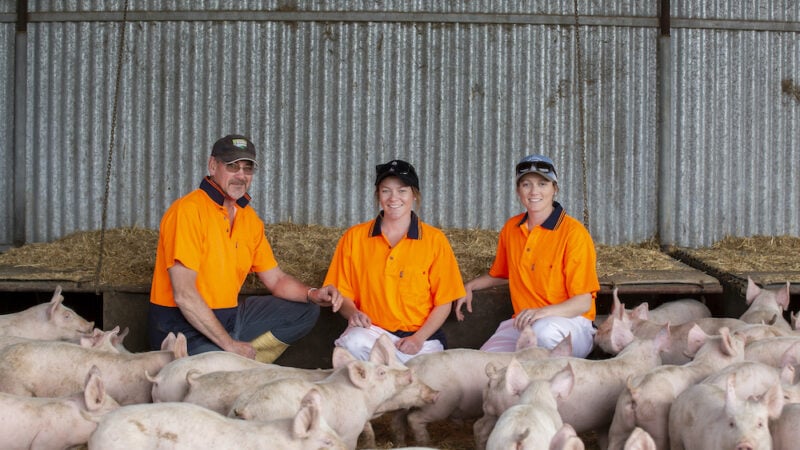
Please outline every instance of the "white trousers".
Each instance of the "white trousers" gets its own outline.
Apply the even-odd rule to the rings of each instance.
[[[568,335],[571,334],[573,350],[573,356],[584,358],[592,351],[594,343],[593,339],[595,332],[591,322],[583,316],[571,318],[553,316],[536,320],[531,326],[537,337],[538,346],[543,348],[552,349]],[[516,343],[521,333],[513,327],[514,318],[502,321],[494,334],[482,345],[481,350],[492,352],[512,352],[516,350]]]
[[[358,359],[367,361],[371,351],[377,339],[383,334],[388,336],[395,344],[400,338],[389,332],[379,327],[373,325],[369,328],[357,327],[348,327],[334,343],[337,346],[345,348]],[[404,363],[415,356],[425,353],[432,353],[444,350],[442,343],[438,340],[426,340],[417,355],[412,355],[404,353],[398,350],[395,352],[399,360]]]

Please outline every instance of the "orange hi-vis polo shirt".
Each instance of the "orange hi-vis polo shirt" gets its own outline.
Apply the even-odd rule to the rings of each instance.
[[[237,210],[232,230],[226,209],[223,205],[224,193],[210,178],[206,176],[198,189],[175,201],[165,213],[160,224],[160,232],[150,298],[151,303],[169,307],[176,307],[169,275],[167,270],[178,261],[197,273],[196,285],[199,292],[211,309],[234,308],[238,303],[238,295],[248,273],[270,270],[278,265],[264,231],[264,224],[252,207],[248,207],[250,196],[246,195],[237,201]]]
[[[595,299],[600,287],[596,270],[596,254],[594,244],[588,230],[578,221],[567,214],[558,202],[554,202],[555,210],[543,224],[529,231],[527,225],[527,212],[510,218],[500,232],[496,257],[489,271],[490,276],[509,279],[509,289],[515,316],[524,309],[541,307],[560,303],[578,294],[591,293],[593,299],[591,309],[582,315],[590,320],[594,320],[596,312]]]
[[[454,254],[447,238],[441,230],[423,223],[413,211],[408,234],[393,248],[381,232],[382,213],[374,220],[356,225],[347,230],[340,239],[332,259],[324,284],[334,284],[343,295],[353,299],[357,308],[369,316],[373,324],[389,331],[402,331],[415,332],[423,325],[434,307],[449,303],[465,295],[461,274]]]

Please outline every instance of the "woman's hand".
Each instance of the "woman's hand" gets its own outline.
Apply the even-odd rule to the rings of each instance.
[[[356,312],[352,314],[348,320],[348,325],[352,327],[358,327],[369,328],[371,325],[371,320],[368,315],[360,311],[356,311]]]
[[[547,316],[549,314],[546,314],[544,308],[531,308],[522,310],[515,318],[514,323],[514,328],[521,331],[527,327],[530,327],[537,320]]]
[[[422,348],[424,341],[419,341],[421,340],[415,336],[417,335],[412,335],[407,337],[401,338],[395,343],[396,348],[403,353],[412,355],[416,355]]]

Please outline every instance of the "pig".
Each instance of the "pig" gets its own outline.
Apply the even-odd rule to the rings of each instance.
[[[552,439],[548,448],[548,450],[585,450],[585,446],[582,440],[578,436],[574,429],[571,425],[564,423]]]
[[[412,371],[408,369],[401,370],[368,361],[354,360],[336,370],[328,377],[318,382],[312,382],[291,378],[281,379],[265,384],[243,393],[233,404],[228,417],[262,421],[288,417],[297,408],[303,395],[313,388],[319,391],[323,399],[321,413],[327,422],[339,435],[349,448],[355,448],[360,435],[366,424],[374,415],[379,405],[393,396],[403,387],[412,383]],[[334,354],[348,351],[337,346]]]
[[[202,406],[224,415],[228,415],[233,404],[240,395],[254,386],[260,386],[275,380],[285,378],[292,378],[310,381],[319,381],[327,377],[332,373],[333,369],[305,369],[280,366],[272,364],[263,364],[268,367],[261,367],[241,370],[208,372],[204,374],[195,369],[190,369],[185,378],[189,387],[186,395],[182,401]]]
[[[56,341],[37,341],[16,344],[0,350],[0,391],[24,396],[53,397],[68,395],[83,388],[83,378],[92,366],[96,365],[103,374],[106,391],[122,405],[151,402],[151,384],[146,376],[146,372],[157,373],[163,366],[177,358],[188,356],[185,336],[180,332],[177,336],[169,334],[162,343],[162,350],[129,354],[119,354],[106,351],[81,347],[72,343]]]
[[[779,337],[767,338],[752,342],[745,347],[745,360],[761,362],[778,368],[782,367],[786,357],[793,355],[796,359],[800,360],[800,336],[783,336]]]
[[[768,324],[753,324],[745,323],[745,324],[737,327],[733,330],[736,335],[744,338],[744,341],[746,345],[759,340],[775,337],[790,336],[794,334],[779,327]]]
[[[57,287],[50,302],[33,306],[25,310],[10,314],[0,315],[0,335],[26,337],[24,338],[47,340],[63,340],[77,342],[84,336],[91,335],[94,326],[94,322],[89,322],[72,310],[62,304],[64,298],[61,294],[62,290],[61,285]]]
[[[320,413],[322,399],[318,392],[312,389],[303,398],[297,411],[288,418],[264,422],[238,420],[226,417],[205,408],[188,403],[168,402],[125,406],[103,418],[87,443],[90,450],[115,450],[168,448],[175,450],[191,450],[203,448],[262,450],[281,449],[314,450],[321,449],[348,449],[336,433],[329,427]]]
[[[795,368],[792,363],[797,362],[792,359],[785,364],[781,369],[758,362],[744,361],[732,364],[706,377],[702,382],[706,384],[713,384],[721,388],[725,388],[729,376],[734,374],[736,381],[736,393],[739,398],[762,397],[773,385],[781,385],[784,403],[795,403],[800,402],[800,387],[795,382]]]
[[[73,395],[60,398],[33,398],[4,393],[0,393],[0,435],[3,441],[1,446],[5,449],[62,449],[86,443],[101,417],[119,407],[118,403],[106,393],[100,372],[96,366],[92,366],[86,376],[83,390]]]
[[[625,442],[624,450],[658,450],[656,444],[652,437],[644,430],[642,428],[636,427]]]
[[[441,352],[419,355],[407,361],[408,367],[414,368],[416,373],[423,382],[439,392],[439,396],[435,402],[417,408],[407,413],[398,413],[394,418],[392,423],[395,440],[402,443],[404,439],[403,417],[412,429],[416,443],[430,443],[430,437],[427,431],[427,424],[450,417],[455,420],[478,418],[482,414],[483,390],[489,380],[485,368],[490,361],[498,367],[507,365],[513,357],[521,361],[541,359],[547,357],[568,356],[572,354],[571,338],[569,335],[551,351],[537,346],[537,337],[530,327],[522,332],[517,344],[517,352],[488,352],[471,349],[449,349]]]
[[[211,351],[176,359],[166,365],[152,376],[149,372],[146,376],[152,384],[152,396],[153,402],[163,402],[182,401],[188,392],[187,374],[191,371],[195,372],[195,377],[206,373],[220,371],[235,371],[275,366],[265,364],[234,353],[222,351]]]
[[[671,336],[669,349],[661,355],[663,364],[684,364],[691,359],[688,355],[690,347],[700,347],[697,343],[690,340],[699,336],[691,330],[697,325],[705,333],[709,335],[718,334],[718,330],[723,327],[734,329],[746,325],[742,320],[731,318],[719,318],[709,317],[695,320],[673,326],[669,323]],[[611,317],[598,329],[595,338],[596,345],[604,351],[613,355],[618,353],[621,347],[612,336],[616,336],[618,340],[624,336],[623,341],[629,340],[631,335],[641,338],[653,338],[663,325],[646,319],[640,314],[634,317],[619,316]]]
[[[489,436],[486,445],[487,450],[530,449],[544,449],[549,447],[553,438],[562,426],[563,422],[557,408],[557,398],[566,398],[572,390],[575,375],[569,362],[566,367],[548,380],[533,380],[521,395],[519,403],[509,408],[501,414]]]
[[[679,299],[666,302],[653,309],[649,309],[649,303],[643,302],[635,308],[630,310],[626,309],[619,299],[618,294],[618,288],[612,289],[612,303],[610,316],[619,315],[620,310],[624,310],[624,314],[630,317],[640,314],[644,314],[644,318],[660,324],[668,324],[676,325],[702,318],[711,317],[711,312],[705,304],[697,300],[689,298]],[[595,324],[599,327],[606,319],[596,319]]]
[[[692,361],[684,365],[664,365],[657,367],[646,373],[628,379],[625,386],[617,400],[609,432],[609,449],[614,450],[622,449],[626,440],[635,427],[640,427],[650,435],[658,448],[669,448],[669,411],[671,405],[680,393],[714,373],[730,365],[744,360],[744,343],[741,338],[731,334],[727,328],[722,328],[718,336],[705,336],[703,345],[696,352]]]
[[[547,379],[570,363],[575,373],[575,382],[572,394],[558,403],[558,409],[563,421],[573,426],[578,433],[595,430],[601,439],[605,439],[611,421],[618,396],[624,388],[626,378],[646,372],[661,364],[660,353],[669,344],[669,327],[664,325],[661,332],[653,339],[631,339],[627,346],[615,357],[603,360],[590,360],[568,357],[551,358],[534,361],[520,362],[513,359],[504,370],[488,364],[486,368],[489,382],[484,392],[483,415],[473,426],[478,448],[482,449],[491,430],[500,414],[518,402],[520,395],[533,379]]]
[[[771,418],[779,418],[784,402],[780,385],[773,385],[764,396],[758,399],[740,399],[736,393],[736,375],[730,375],[727,380],[725,390],[713,384],[700,383],[690,387],[678,396],[670,409],[669,418],[669,440],[671,450],[743,449],[750,450],[768,450],[772,448],[772,441],[768,425]]]
[[[773,420],[770,424],[771,434],[773,441],[773,450],[795,450],[800,440],[800,427],[797,426],[800,424],[800,403],[784,404],[780,417]]]
[[[790,298],[789,291],[790,285],[787,281],[785,286],[777,290],[763,289],[756,285],[750,277],[748,277],[748,285],[746,291],[746,302],[749,308],[739,317],[743,322],[756,324],[765,323],[773,325],[787,331],[791,331],[792,327],[784,317],[783,312],[788,309]]]

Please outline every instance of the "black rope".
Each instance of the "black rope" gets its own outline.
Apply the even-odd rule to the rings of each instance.
[[[583,221],[584,225],[588,230],[589,226],[588,192],[587,177],[587,159],[585,139],[585,105],[584,88],[583,84],[584,80],[582,65],[583,56],[579,28],[578,0],[574,0],[575,37],[576,49],[577,87],[579,98],[579,137],[578,142],[581,150],[583,177]]]
[[[111,175],[117,118],[117,112],[118,102],[121,80],[125,35],[127,22],[128,0],[124,0],[123,13],[119,43],[118,48],[118,53],[116,77],[114,98],[112,112],[112,120],[110,134],[110,138],[106,170],[102,210],[102,221],[99,248],[99,254],[95,274],[95,294],[99,295],[100,278],[103,260],[105,237],[105,233],[107,225],[107,216],[110,181]]]

